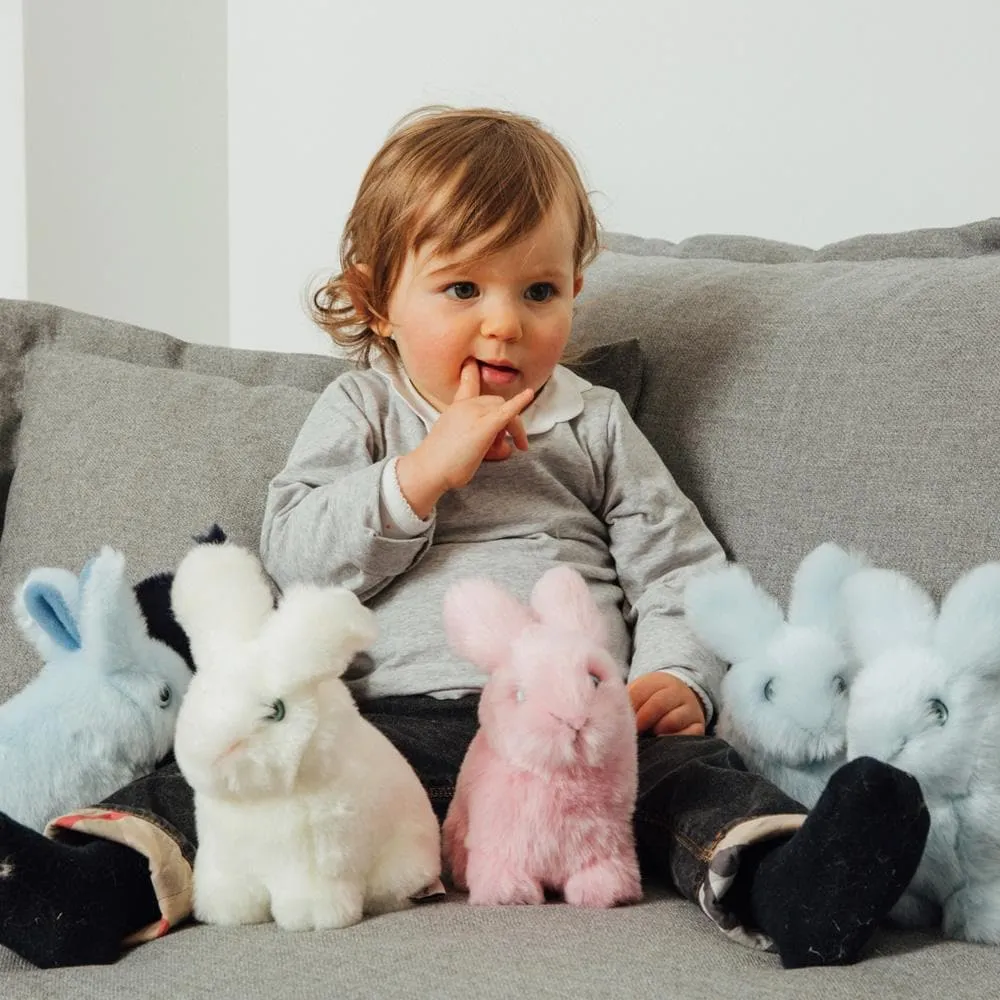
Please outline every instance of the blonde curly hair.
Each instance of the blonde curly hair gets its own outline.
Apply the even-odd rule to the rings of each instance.
[[[377,335],[372,324],[387,321],[388,302],[408,255],[431,241],[439,253],[450,254],[490,233],[497,234],[477,252],[476,259],[482,259],[520,241],[538,225],[558,198],[567,198],[578,219],[574,253],[575,272],[580,275],[598,253],[599,227],[591,202],[571,154],[561,142],[534,119],[502,110],[429,107],[412,112],[398,123],[365,172],[340,243],[340,271],[317,287],[310,300],[312,318],[356,362],[367,367],[374,349],[396,355],[395,343]]]

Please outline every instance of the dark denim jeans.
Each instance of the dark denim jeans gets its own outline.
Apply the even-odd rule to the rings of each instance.
[[[743,820],[765,815],[801,813],[807,811],[760,776],[748,772],[735,751],[723,741],[712,737],[639,737],[639,791],[635,815],[637,849],[644,878],[671,885],[681,894],[694,901],[705,875],[708,861],[716,844],[729,829]],[[360,704],[362,714],[395,745],[419,775],[439,819],[443,821],[453,793],[458,770],[477,727],[477,695],[451,701],[423,696],[380,698]],[[101,805],[145,817],[167,831],[180,844],[188,862],[193,862],[196,839],[192,792],[171,757],[152,773],[106,799]]]

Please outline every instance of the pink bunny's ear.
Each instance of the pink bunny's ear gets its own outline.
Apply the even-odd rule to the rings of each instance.
[[[603,617],[583,577],[569,566],[561,565],[547,571],[535,584],[531,597],[531,606],[544,623],[582,634],[602,646],[606,646],[607,632]]]
[[[492,672],[506,660],[511,643],[526,627],[535,621],[532,613],[501,587],[486,579],[470,578],[453,584],[445,595],[443,609],[445,628],[448,640],[454,651],[486,672]]]

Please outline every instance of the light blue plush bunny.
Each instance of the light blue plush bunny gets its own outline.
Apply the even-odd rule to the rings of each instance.
[[[848,692],[857,664],[848,651],[838,596],[845,580],[868,564],[863,557],[827,542],[806,555],[795,573],[787,618],[775,599],[754,582],[747,569],[734,563],[692,578],[685,591],[686,619],[698,637],[719,656],[731,664],[721,684],[721,709],[716,731],[738,751],[749,769],[762,774],[793,798],[810,808],[815,804],[832,773],[845,762]]]
[[[106,547],[86,565],[78,578],[66,569],[41,568],[30,573],[16,595],[13,610],[19,626],[46,662],[36,678],[0,708],[0,811],[41,832],[48,820],[71,809],[94,804],[148,771],[171,749],[177,712],[192,675],[186,663],[173,649],[149,636],[142,611],[125,576],[124,555]]]
[[[952,586],[938,610],[930,595],[906,576],[890,570],[863,570],[846,583],[843,594],[850,638],[862,664],[852,689],[847,719],[848,757],[873,756],[911,773],[920,783],[931,817],[930,833],[921,866],[891,916],[904,926],[942,924],[946,936],[1000,945],[1000,561],[971,569]]]

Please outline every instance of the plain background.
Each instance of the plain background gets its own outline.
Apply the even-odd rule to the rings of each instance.
[[[310,324],[301,305],[310,279],[336,267],[338,237],[363,169],[395,120],[421,104],[499,105],[534,115],[551,127],[577,154],[606,228],[677,240],[703,232],[741,233],[818,246],[864,232],[955,225],[998,214],[1000,76],[995,65],[1000,16],[997,0],[621,0],[507,0],[503,2],[294,0],[0,0],[0,295],[40,299],[166,331],[182,338],[248,347],[324,352],[328,343]]]

